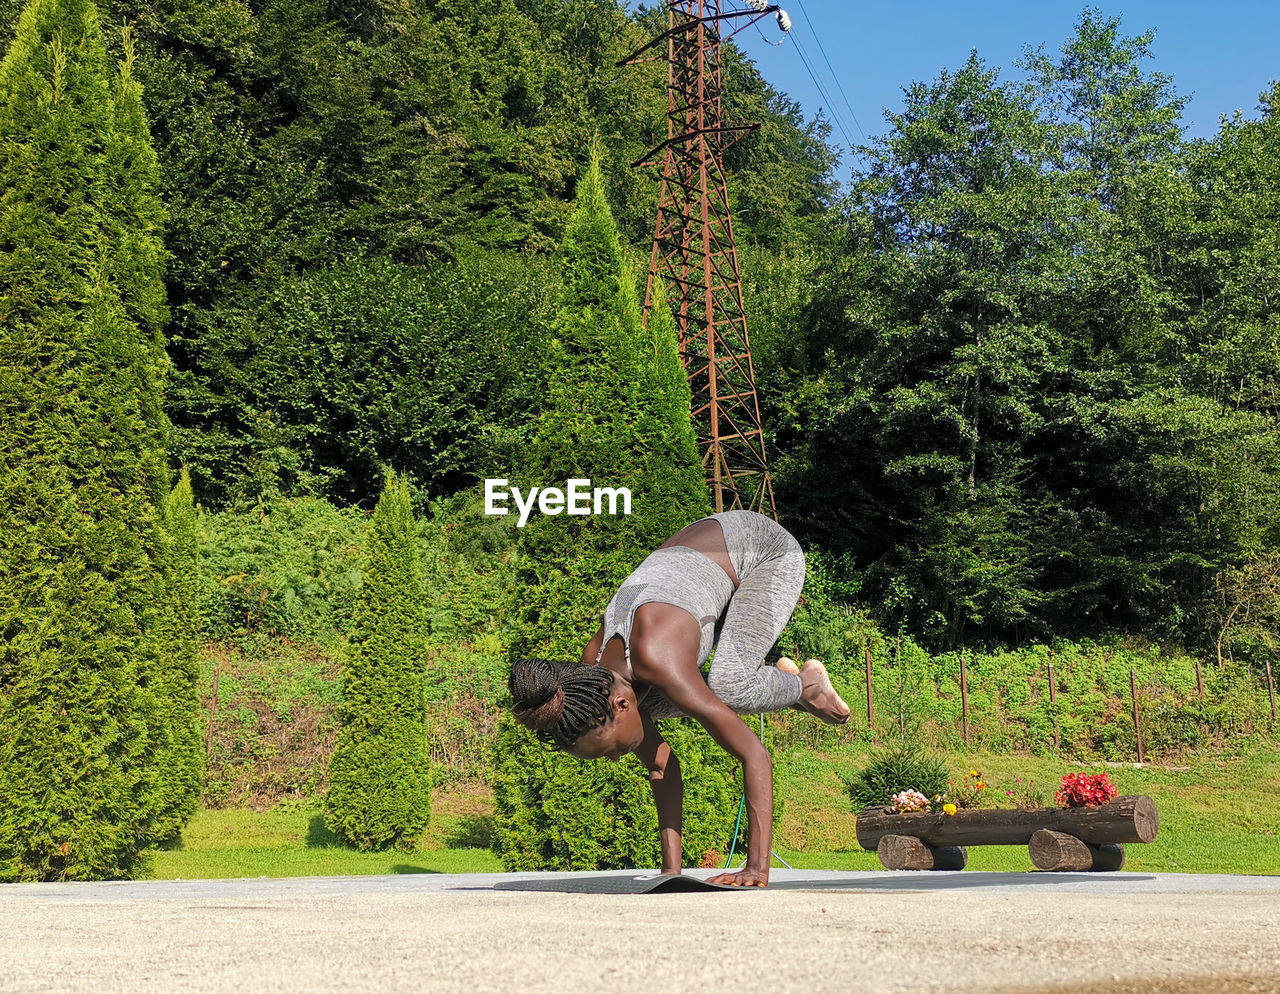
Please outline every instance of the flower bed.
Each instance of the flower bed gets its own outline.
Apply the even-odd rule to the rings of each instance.
[[[1153,801],[1144,795],[1113,798],[1107,803],[1023,810],[973,809],[946,811],[898,811],[882,806],[865,808],[857,818],[857,840],[864,849],[877,851],[888,868],[962,868],[965,861],[964,847],[971,845],[1029,845],[1035,862],[1038,853],[1054,865],[1040,867],[1047,869],[1118,869],[1123,863],[1121,844],[1152,842],[1158,830],[1158,815]],[[932,853],[934,866],[890,865],[894,863],[928,863]]]

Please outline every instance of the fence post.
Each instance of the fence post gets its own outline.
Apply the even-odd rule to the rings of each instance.
[[[1142,740],[1137,699],[1136,678],[1134,670],[1131,668],[1130,672],[1131,678],[1131,689],[1133,712],[1133,717],[1137,739],[1138,762],[1142,765],[1145,761]]]
[[[1197,654],[1195,658],[1195,664],[1197,683],[1198,694],[1199,698],[1203,700],[1204,696],[1204,686],[1203,682],[1201,662]]]
[[[1271,663],[1269,657],[1265,661],[1272,720],[1273,725],[1277,719],[1277,712],[1275,692]]]
[[[211,757],[214,728],[214,723],[218,701],[218,691],[221,662],[220,652],[214,654],[215,667],[213,677],[208,726],[206,731],[205,744],[206,757]]]
[[[905,681],[901,664],[901,645],[902,637],[900,629],[895,645],[894,662],[894,667],[897,683],[897,704],[899,731],[900,736],[904,742],[906,738],[905,719],[905,694],[906,690]]]
[[[865,660],[866,688],[867,714],[869,737],[873,734],[874,730],[872,678],[871,655],[869,645],[864,646]]]
[[[1052,719],[1054,734],[1054,744],[1055,752],[1060,751],[1060,739],[1058,721],[1056,711],[1056,683],[1053,664],[1050,658],[1048,665],[1049,694],[1052,712]]]
[[[960,653],[960,683],[962,698],[962,721],[963,739],[967,748],[969,741],[967,690],[966,667],[964,654]]]

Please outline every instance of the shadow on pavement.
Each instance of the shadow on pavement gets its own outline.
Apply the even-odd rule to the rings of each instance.
[[[845,891],[905,891],[960,890],[994,886],[1027,888],[1076,882],[1087,882],[1096,887],[1111,880],[1127,884],[1156,879],[1151,875],[1043,872],[1010,873],[1006,872],[923,872],[882,877],[790,879],[774,880],[767,890]],[[503,881],[484,887],[457,887],[450,890],[510,890],[573,893],[614,894],[666,893],[715,890],[720,891],[758,890],[712,884],[691,875],[665,877],[593,874],[589,875]]]

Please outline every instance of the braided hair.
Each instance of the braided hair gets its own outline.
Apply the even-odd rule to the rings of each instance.
[[[572,747],[582,735],[612,719],[614,711],[609,697],[614,681],[614,673],[605,666],[566,663],[541,659],[516,659],[512,665],[508,685],[513,698],[513,714],[519,722],[534,731],[540,740],[566,750]]]

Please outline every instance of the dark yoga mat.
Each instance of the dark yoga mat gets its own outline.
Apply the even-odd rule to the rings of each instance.
[[[679,875],[601,875],[562,877],[547,879],[504,881],[492,885],[495,890],[544,891],[572,893],[627,894],[692,892],[697,891],[736,891],[757,889],[713,884],[697,877],[683,874]]]

